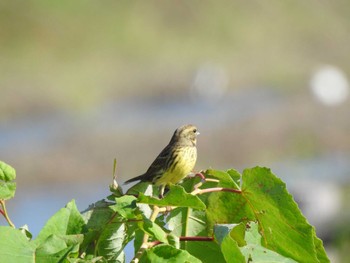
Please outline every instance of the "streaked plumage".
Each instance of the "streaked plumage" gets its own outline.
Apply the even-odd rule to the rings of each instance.
[[[178,128],[174,133],[169,143],[157,157],[145,173],[129,180],[125,182],[126,184],[131,182],[140,180],[143,181],[148,181],[160,187],[160,196],[162,196],[166,185],[171,184],[176,184],[191,173],[195,165],[197,157],[196,138],[199,133],[194,125],[185,125]]]

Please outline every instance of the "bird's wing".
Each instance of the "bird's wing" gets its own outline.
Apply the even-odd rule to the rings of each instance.
[[[167,170],[169,162],[169,158],[171,158],[171,156],[172,146],[168,145],[161,151],[161,152],[153,162],[148,169],[144,176],[150,181],[154,182],[157,179]]]

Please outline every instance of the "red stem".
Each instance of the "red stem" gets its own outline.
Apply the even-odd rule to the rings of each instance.
[[[6,217],[4,212],[1,208],[0,210],[0,213],[5,217]]]
[[[200,172],[199,172],[194,175],[201,178],[201,180],[205,181],[206,177],[205,179],[205,176]]]
[[[180,241],[212,241],[215,239],[212,237],[207,237],[197,236],[199,237],[193,236],[183,236],[185,237],[180,237]]]

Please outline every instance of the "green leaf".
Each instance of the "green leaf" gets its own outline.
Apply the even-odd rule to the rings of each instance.
[[[142,181],[134,185],[127,190],[126,195],[131,195],[138,196],[139,194],[140,193],[144,193],[145,195],[154,196],[152,195],[157,196],[159,192],[158,189],[158,187],[154,185],[149,182],[142,182]]]
[[[79,245],[82,241],[83,238],[81,234],[80,238],[63,236],[64,237],[60,237],[55,235],[51,235],[41,244],[38,247],[36,251],[36,262],[40,262],[47,263],[52,262],[52,263],[56,262],[60,262],[67,258],[71,256],[76,257],[78,253],[79,249]]]
[[[72,201],[67,204],[65,208],[60,209],[55,215],[51,217],[40,232],[38,236],[35,240],[38,244],[42,243],[46,238],[54,234],[59,236],[79,234],[84,232],[86,226],[83,218],[77,208],[73,199]]]
[[[193,195],[186,192],[185,192],[184,188],[178,185],[171,185],[170,188],[169,192],[167,193],[163,199],[160,199],[144,195],[144,194],[140,193],[138,198],[138,202],[140,203],[144,203],[152,205],[163,206],[171,206],[186,207],[190,207],[196,209],[202,210],[206,208],[205,204],[196,196]]]
[[[121,211],[126,204],[127,209],[129,209],[128,204],[132,204],[135,197],[124,196],[117,200],[122,201],[117,206],[113,203],[102,200],[95,203],[82,213],[82,216],[89,230],[89,232],[85,234],[85,238],[82,247],[87,253],[92,254],[98,253],[96,254],[103,257],[109,262],[124,262],[125,255],[123,251],[125,246],[134,236],[135,229],[137,225],[137,221],[133,222],[129,222],[115,211],[113,210],[117,210]],[[127,215],[131,214],[131,210],[125,214]]]
[[[7,262],[26,263],[35,262],[35,256],[34,258],[35,250],[35,246],[32,242],[28,241],[27,237],[19,230],[11,227],[5,226],[0,226],[0,262]]]
[[[144,221],[139,222],[139,226],[143,231],[152,236],[157,240],[161,241],[160,242],[168,244],[167,234],[159,225],[144,217],[143,220]]]
[[[256,168],[243,170],[243,181],[242,194],[247,201],[250,208],[259,224],[259,231],[262,236],[261,242],[266,247],[280,254],[293,259],[299,262],[318,262],[316,251],[314,244],[314,234],[313,227],[308,223],[290,194],[287,192],[285,184],[281,180],[271,173],[270,169],[257,167]]]
[[[206,217],[205,212],[200,210],[195,210],[185,207],[179,207],[173,210],[172,210],[166,219],[169,227],[173,234],[177,236],[191,236],[212,237],[208,234],[207,227],[208,223]],[[207,241],[199,241],[193,242],[187,241],[185,242],[180,242],[180,248],[186,250],[191,254],[204,262],[217,262],[215,263],[225,262],[224,258],[221,252],[219,245],[214,241],[209,242]]]
[[[314,240],[314,244],[316,249],[317,257],[319,261],[320,262],[325,263],[330,262],[330,261],[327,256],[326,252],[324,248],[322,240],[317,237],[315,231],[314,227],[313,230]]]
[[[258,224],[252,222],[249,229],[246,233],[246,239],[247,245],[242,248],[241,251],[245,258],[247,262],[266,262],[277,263],[281,262],[292,263],[297,263],[294,260],[283,256],[277,253],[262,246],[260,242],[261,240],[261,236],[258,230]],[[299,261],[302,262],[309,262],[307,261]],[[317,262],[316,260],[312,262]]]
[[[221,250],[226,261],[227,262],[245,262],[245,259],[240,250],[238,244],[245,245],[246,243],[244,239],[245,231],[245,226],[242,222],[241,224],[227,224],[215,225],[214,230],[215,237],[221,246]]]
[[[243,263],[245,262],[249,262],[247,259],[247,261],[241,252],[239,247],[235,239],[233,238],[232,237],[230,233],[228,233],[223,239],[221,243],[221,250],[226,261],[227,262],[239,262]]]
[[[104,200],[100,200],[100,201],[90,205],[87,209],[82,212],[82,217],[86,225],[87,229],[92,230],[100,230],[111,218],[114,213],[115,215],[115,212],[109,207],[115,204],[114,202],[108,202]]]
[[[126,228],[126,224],[120,223],[121,217],[116,217],[110,222],[104,226],[103,230],[97,240],[96,249],[97,255],[102,256],[109,262],[124,262],[125,256],[123,250],[128,241],[132,238],[127,238],[126,232],[127,232]]]
[[[153,247],[150,249],[146,250],[142,257],[141,256],[140,262],[162,262],[175,263],[179,262],[200,263],[201,261],[184,250],[176,249],[175,247],[168,245],[160,245]]]
[[[7,200],[13,198],[15,194],[16,188],[16,182],[10,182],[16,178],[16,173],[14,168],[7,164],[1,161],[0,162],[0,200]]]
[[[14,168],[7,164],[1,161],[0,162],[0,180],[2,180],[6,182],[10,181],[15,180],[16,176],[16,173]]]
[[[206,201],[208,209],[207,207],[206,213],[208,220],[208,226],[209,232],[213,228],[215,224],[237,224],[246,221],[253,221],[255,218],[254,214],[251,210],[247,203],[248,201],[243,195],[238,193],[224,192],[214,192],[209,194]],[[222,171],[208,170],[205,174],[206,177],[218,179],[219,183],[213,186],[213,185],[204,184],[202,188],[219,187],[237,189],[237,183],[233,179],[229,173]]]
[[[229,235],[228,234],[237,242],[239,246],[243,246],[247,244],[246,243],[244,239],[245,235],[245,229],[246,231],[245,224],[242,223],[238,224],[219,224],[214,226],[214,233],[215,237],[219,244],[221,244],[225,236]]]
[[[308,223],[290,194],[288,192],[284,183],[266,168],[257,167],[252,169],[246,169],[243,173],[242,193],[218,192],[210,193],[206,201],[208,209],[206,210],[208,221],[209,231],[212,226],[218,223],[229,224],[252,221],[257,221],[259,224],[259,229],[263,246],[278,253],[286,257],[291,258],[299,262],[316,262],[320,259],[328,260],[323,247],[317,239],[312,226]],[[219,179],[217,186],[221,187],[237,189],[239,175],[236,171],[230,170],[226,172],[212,170],[208,170],[205,176]],[[213,187],[209,186],[203,185],[203,187]]]
[[[132,219],[136,217],[139,213],[138,211],[138,207],[136,206],[136,202],[137,198],[133,196],[127,195],[124,196],[116,198],[115,199],[116,204],[115,205],[111,205],[110,208],[114,211],[118,213],[123,217],[127,219]]]

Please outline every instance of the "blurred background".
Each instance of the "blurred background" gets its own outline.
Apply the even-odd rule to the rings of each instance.
[[[0,160],[12,165],[17,171],[17,190],[15,198],[7,202],[9,213],[16,226],[27,224],[35,237],[47,220],[74,197],[80,210],[109,194],[108,186],[112,180],[113,158],[117,159],[117,173],[120,182],[143,173],[168,141],[177,126],[188,123],[196,124],[201,134],[198,140],[199,159],[196,166],[198,170],[211,167],[217,169],[235,168],[240,171],[257,165],[270,167],[275,174],[284,180],[311,224],[315,225],[318,236],[323,239],[332,262],[350,262],[345,256],[350,248],[350,204],[350,115],[349,86],[350,62],[350,1],[332,1],[225,1],[220,2],[202,1],[49,1],[39,0],[21,1],[0,1]],[[7,224],[1,217],[0,224]]]

